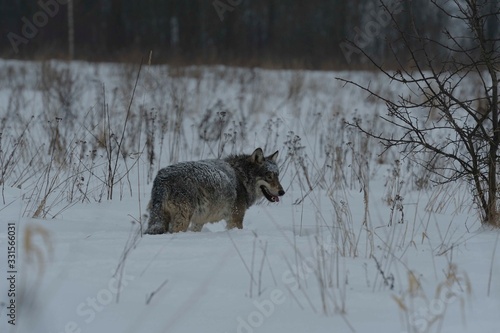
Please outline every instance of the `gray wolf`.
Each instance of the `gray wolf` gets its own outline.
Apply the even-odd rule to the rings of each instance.
[[[205,223],[211,223],[226,220],[228,229],[236,228],[243,229],[243,220],[246,210],[260,198],[264,197],[271,202],[279,202],[279,197],[286,194],[279,181],[279,170],[277,164],[278,151],[266,157],[261,148],[257,148],[251,155],[233,155],[223,159],[213,159],[179,163],[160,169],[153,183],[151,198],[148,206],[149,212],[149,220],[146,234],[159,234],[171,232],[187,231],[190,224],[193,231],[200,231]]]

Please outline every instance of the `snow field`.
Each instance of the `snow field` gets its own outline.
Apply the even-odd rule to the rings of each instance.
[[[276,71],[238,69],[219,67],[174,69],[163,66],[142,66],[133,101],[128,110],[138,67],[106,64],[1,61],[5,80],[0,85],[2,132],[3,201],[0,208],[2,261],[8,237],[4,222],[15,221],[17,228],[19,272],[17,282],[17,326],[7,324],[6,307],[2,305],[1,332],[340,332],[496,332],[499,326],[500,288],[495,282],[500,274],[496,251],[499,232],[481,228],[464,184],[452,184],[439,189],[430,185],[431,177],[422,168],[392,151],[381,154],[381,148],[343,123],[357,117],[382,130],[391,130],[374,117],[385,109],[356,89],[344,87],[334,79],[339,76],[372,83],[385,94],[402,93],[375,73]],[[261,202],[247,211],[243,230],[224,230],[225,222],[208,225],[199,233],[192,232],[154,236],[140,234],[140,224],[150,195],[151,181],[159,168],[178,161],[220,157],[232,153],[250,153],[259,145],[268,154],[280,149],[281,182],[287,192],[278,205]],[[6,291],[1,290],[2,302],[7,305]],[[116,161],[113,187],[109,182]]]

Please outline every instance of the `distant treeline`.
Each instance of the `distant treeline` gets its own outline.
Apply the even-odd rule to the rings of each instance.
[[[147,0],[73,0],[74,32],[68,28],[68,0],[0,0],[0,23],[3,35],[0,56],[21,58],[46,57],[68,57],[68,35],[74,35],[74,57],[78,59],[97,60],[132,60],[140,54],[148,54],[152,49],[155,62],[178,61],[184,63],[220,63],[291,66],[314,68],[355,66],[363,63],[363,57],[344,42],[346,38],[354,40],[368,51],[383,58],[391,53],[384,40],[397,37],[392,34],[390,18],[377,0],[346,1],[342,0]],[[447,20],[429,1],[385,0],[401,26],[410,28],[413,24],[410,18],[414,17],[419,30],[429,36],[438,35],[446,25]],[[491,27],[498,33],[498,26]],[[496,1],[492,1],[492,6],[497,6]]]

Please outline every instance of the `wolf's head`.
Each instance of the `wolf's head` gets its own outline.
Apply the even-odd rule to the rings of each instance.
[[[277,164],[278,151],[269,156],[265,157],[261,148],[257,148],[249,158],[250,162],[255,166],[255,186],[256,196],[259,197],[264,196],[269,202],[279,202],[279,196],[283,196],[285,193],[282,186],[279,181],[279,170]]]

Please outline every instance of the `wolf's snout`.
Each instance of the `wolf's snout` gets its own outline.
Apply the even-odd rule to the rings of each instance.
[[[279,190],[278,194],[279,196],[283,196],[285,193],[285,191],[283,190]]]

